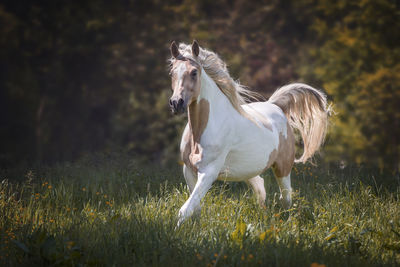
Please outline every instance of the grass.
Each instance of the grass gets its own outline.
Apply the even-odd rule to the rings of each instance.
[[[358,169],[328,171],[307,165],[298,165],[293,172],[294,204],[290,210],[282,210],[279,204],[278,188],[270,172],[264,174],[267,197],[266,210],[260,209],[251,191],[242,183],[216,183],[202,202],[202,216],[188,221],[180,229],[175,229],[178,210],[189,196],[179,167],[163,168],[151,166],[144,167],[126,159],[103,158],[84,160],[71,164],[66,163],[51,167],[37,167],[2,170],[0,176],[0,265],[9,266],[115,266],[323,266],[395,266],[400,264],[400,183],[394,176],[376,176]]]

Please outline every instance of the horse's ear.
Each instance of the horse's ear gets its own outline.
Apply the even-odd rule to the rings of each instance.
[[[170,50],[172,57],[177,58],[179,57],[180,53],[176,44],[175,41],[173,41],[170,46]]]
[[[196,57],[199,55],[199,50],[200,50],[198,42],[195,40],[194,40],[192,44],[192,55]]]

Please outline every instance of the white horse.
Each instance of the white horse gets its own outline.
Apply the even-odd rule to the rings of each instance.
[[[246,99],[253,94],[240,85],[231,78],[225,64],[215,53],[199,47],[195,40],[192,45],[180,44],[179,48],[173,41],[170,48],[172,57],[170,58],[173,95],[168,102],[174,114],[188,112],[188,123],[183,134],[180,149],[183,162],[183,173],[191,194],[179,211],[178,226],[194,213],[200,212],[200,202],[215,180],[234,181],[244,181],[252,187],[261,206],[264,205],[266,194],[263,179],[259,175],[272,166],[280,190],[280,199],[284,208],[289,208],[291,204],[291,192],[290,173],[294,162],[306,162],[320,146],[324,139],[327,126],[328,109],[326,103],[326,96],[319,91],[305,84],[296,83],[287,85],[277,90],[267,102],[257,102],[246,104]],[[300,159],[295,160],[295,141],[292,128],[297,129],[301,134],[304,145],[304,152]]]

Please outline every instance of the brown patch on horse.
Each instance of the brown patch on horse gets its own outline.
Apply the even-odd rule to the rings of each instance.
[[[282,133],[280,133],[279,139],[278,155],[276,160],[273,166],[273,171],[277,177],[283,177],[289,175],[293,166],[295,158],[295,140],[294,135],[291,128],[287,122],[287,138],[284,137]]]
[[[278,151],[279,150],[275,149],[270,153],[266,168],[263,171],[263,172],[270,168],[272,166],[276,159],[278,155]]]
[[[291,128],[289,124],[287,124],[287,138],[281,132],[279,135],[279,142],[278,149],[275,149],[270,153],[268,163],[267,161],[267,166],[265,170],[272,166],[274,172],[277,177],[283,177],[288,175],[291,171],[295,158],[295,140],[294,135]]]
[[[189,120],[189,124],[191,128],[191,132],[193,133],[193,139],[197,144],[200,140],[200,138],[206,127],[208,122],[210,105],[208,101],[206,99],[202,99],[198,102],[200,103],[194,102],[189,106],[188,114]]]
[[[181,158],[185,165],[189,167],[193,170],[192,166],[191,165],[189,160],[189,156],[191,152],[191,143],[192,135],[190,129],[183,137],[184,143],[185,141],[185,146],[183,150],[182,152],[181,150]]]
[[[194,102],[189,106],[188,113],[190,131],[184,136],[184,140],[188,140],[182,153],[182,159],[186,165],[191,168],[195,172],[197,172],[196,163],[201,160],[202,156],[202,150],[199,145],[200,139],[207,125],[209,117],[210,106],[208,100],[202,99],[198,102],[200,103]]]

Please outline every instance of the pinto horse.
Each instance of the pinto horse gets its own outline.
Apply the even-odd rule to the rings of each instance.
[[[215,180],[232,181],[244,181],[253,189],[261,206],[264,205],[266,195],[263,178],[259,176],[268,168],[272,168],[280,189],[280,198],[283,208],[291,207],[291,190],[290,174],[294,162],[305,162],[320,148],[325,136],[329,112],[326,97],[323,93],[305,84],[293,83],[280,88],[265,102],[255,102],[246,104],[248,99],[254,94],[232,79],[224,62],[213,52],[199,47],[195,40],[192,45],[172,43],[170,47],[171,55],[170,61],[173,95],[168,102],[174,114],[188,112],[188,122],[182,136],[180,149],[183,162],[183,173],[191,195],[181,208],[178,217],[178,226],[194,213],[200,212],[200,202]],[[302,137],[304,145],[303,155],[299,159],[295,159],[295,141],[293,129],[297,129]]]

